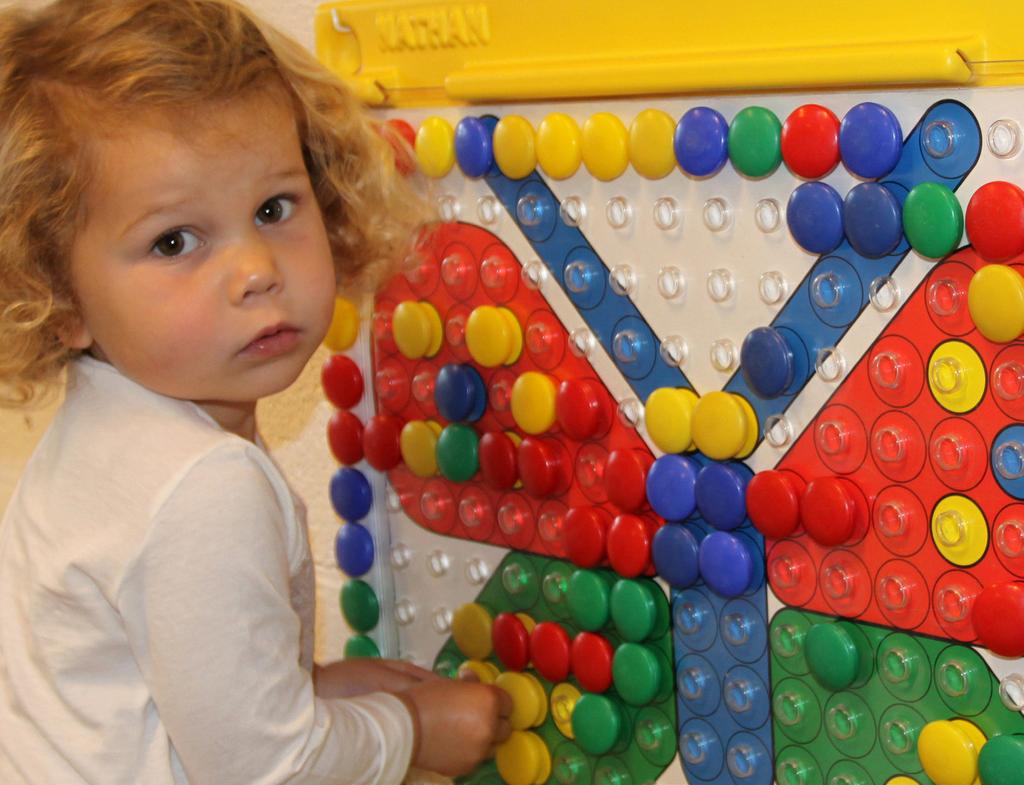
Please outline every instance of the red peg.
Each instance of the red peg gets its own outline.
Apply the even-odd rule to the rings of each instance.
[[[533,666],[542,677],[554,683],[565,681],[569,673],[571,662],[571,643],[569,635],[560,624],[553,622],[540,622],[535,628],[530,637],[530,649],[532,653]]]
[[[571,467],[568,452],[559,442],[553,439],[528,436],[523,439],[517,450],[517,465],[520,477],[527,492],[534,497],[541,498],[560,494],[567,490],[571,482]]]
[[[968,241],[987,262],[1005,262],[1024,253],[1024,191],[1015,185],[1005,181],[994,181],[983,185],[971,196],[965,215],[965,225]]]
[[[335,411],[328,423],[328,440],[331,451],[335,458],[343,465],[352,465],[358,463],[364,456],[363,446],[364,430],[362,422],[351,412],[344,410]]]
[[[600,383],[589,379],[571,379],[562,382],[558,389],[556,399],[556,416],[560,426],[570,437],[581,441],[601,437],[610,429],[615,409],[607,392]]]
[[[326,395],[333,405],[341,409],[349,409],[357,404],[363,395],[364,385],[362,372],[353,360],[345,355],[333,355],[324,363],[321,373],[321,382]]]
[[[505,612],[499,614],[494,620],[492,626],[492,640],[494,651],[498,658],[509,670],[520,671],[524,670],[529,662],[530,656],[529,634],[523,621],[513,613]]]
[[[571,651],[572,671],[581,687],[588,692],[602,693],[608,690],[612,681],[612,664],[614,649],[606,638],[591,632],[581,632],[572,640]]]
[[[591,568],[602,563],[606,556],[606,544],[607,534],[610,524],[610,515],[602,509],[591,506],[571,508],[564,519],[564,539],[566,554],[576,567]]]
[[[858,540],[867,530],[867,511],[866,504],[858,488],[848,480],[833,476],[814,479],[807,485],[800,503],[800,520],[808,535],[816,542],[825,546],[835,546]]]
[[[488,485],[497,490],[507,490],[514,486],[518,478],[516,445],[506,433],[499,431],[491,431],[486,433],[481,437],[478,447],[479,463],[482,477]]]
[[[1005,657],[1024,658],[1024,584],[1017,582],[992,583],[982,590],[975,600],[972,613],[972,621],[980,642],[996,654]]]
[[[367,461],[371,466],[379,471],[388,471],[399,465],[402,460],[400,448],[400,434],[404,424],[401,419],[393,415],[382,414],[371,417],[365,427],[363,435],[363,448]]]
[[[384,135],[392,147],[394,152],[396,169],[403,175],[408,175],[416,170],[416,162],[413,150],[415,143],[416,132],[408,122],[397,118],[392,118],[385,122],[386,129]]]
[[[816,179],[824,176],[834,168],[840,159],[840,153],[838,141],[840,122],[836,115],[827,108],[814,104],[807,104],[797,108],[788,116],[781,130],[781,154],[787,166],[795,175],[807,179]]]
[[[766,537],[777,539],[788,537],[798,528],[800,521],[800,498],[807,484],[797,475],[788,471],[767,470],[757,473],[748,483],[746,497],[748,515],[756,528]]]
[[[629,448],[614,450],[610,453],[606,466],[604,476],[609,500],[624,512],[633,512],[646,507],[646,477],[654,458],[649,452]]]
[[[607,546],[609,563],[616,572],[627,578],[635,577],[649,570],[651,563],[651,541],[658,527],[655,522],[647,518],[630,514],[623,514],[616,517],[608,531]]]

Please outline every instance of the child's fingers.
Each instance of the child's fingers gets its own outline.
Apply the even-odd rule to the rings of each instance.
[[[499,718],[502,720],[506,720],[510,717],[514,707],[514,704],[512,699],[508,692],[499,688],[496,688],[499,694]]]
[[[505,718],[501,718],[498,722],[495,733],[494,740],[497,745],[505,741],[510,737],[512,730],[509,720]]]
[[[479,675],[470,667],[468,663],[463,663],[458,669],[456,678],[460,681],[469,682],[475,682],[479,683],[480,681]]]

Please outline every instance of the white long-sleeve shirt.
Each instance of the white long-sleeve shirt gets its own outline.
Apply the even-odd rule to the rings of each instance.
[[[196,405],[150,392],[102,362],[82,357],[71,368],[67,398],[30,461],[0,526],[0,783],[43,785],[397,785],[407,772],[412,746],[412,721],[403,704],[395,696],[376,694],[343,701],[319,701],[311,682],[313,577],[303,513],[278,469],[260,447],[223,430]]]

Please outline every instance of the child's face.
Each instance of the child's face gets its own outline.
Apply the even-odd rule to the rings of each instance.
[[[225,425],[221,410],[250,409],[256,399],[281,390],[293,382],[327,331],[335,293],[335,274],[325,228],[306,170],[292,112],[286,99],[266,96],[232,102],[206,111],[184,136],[181,123],[160,125],[158,117],[120,129],[117,139],[98,139],[95,146],[96,175],[86,193],[86,223],[73,245],[71,264],[72,284],[81,307],[82,325],[67,342],[75,348],[88,348],[142,385],[169,396],[196,401]]]

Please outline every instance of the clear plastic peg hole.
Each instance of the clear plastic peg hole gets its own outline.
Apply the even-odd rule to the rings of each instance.
[[[474,529],[485,523],[488,511],[487,506],[486,497],[474,494],[464,496],[458,505],[458,513],[460,521],[468,528]]]
[[[877,459],[883,463],[901,463],[907,455],[908,437],[901,429],[894,426],[889,426],[882,428],[875,432],[873,439],[873,451]]]
[[[1018,712],[1024,711],[1024,675],[1017,673],[1012,673],[1003,678],[1000,683],[999,692],[1000,699],[1005,707],[1011,711]]]
[[[441,577],[448,573],[451,564],[450,558],[446,552],[440,549],[436,549],[428,553],[426,558],[426,562],[428,573],[434,577]]]
[[[773,270],[765,272],[760,276],[758,284],[758,292],[761,300],[767,305],[773,306],[781,304],[786,298],[788,294],[788,283],[783,275],[780,271]]]
[[[478,200],[477,205],[477,216],[480,223],[486,226],[493,226],[497,224],[502,214],[502,210],[499,202],[493,195],[485,195]]]
[[[433,400],[436,383],[435,371],[425,369],[418,372],[413,376],[412,383],[412,392],[413,396],[418,402],[423,403]]]
[[[896,390],[902,385],[907,364],[899,355],[890,351],[883,351],[873,356],[870,363],[870,372],[875,383],[884,389]]]
[[[460,214],[460,206],[458,200],[452,194],[446,194],[439,197],[437,201],[437,209],[438,215],[442,222],[449,223],[457,221]]]
[[[945,510],[938,515],[935,520],[935,534],[940,544],[950,548],[963,544],[967,537],[967,524],[961,513],[955,510]]]
[[[875,512],[875,527],[881,536],[891,539],[902,537],[907,533],[909,525],[909,514],[902,504],[891,500],[879,504]]]
[[[846,367],[845,359],[841,352],[835,347],[826,347],[819,350],[815,362],[815,371],[819,378],[826,383],[835,383],[842,379],[845,373]]]
[[[717,268],[710,271],[707,276],[707,281],[706,285],[708,294],[712,301],[719,303],[723,303],[729,300],[733,295],[735,291],[735,280],[730,270],[723,268]]]
[[[869,283],[869,299],[875,310],[881,313],[888,313],[897,308],[901,300],[901,292],[898,283],[890,276],[878,276]]]
[[[781,209],[778,201],[772,198],[766,198],[760,200],[756,203],[754,211],[755,217],[755,222],[759,230],[764,233],[771,233],[777,230],[781,224]]]
[[[629,225],[632,219],[632,207],[627,199],[622,196],[617,196],[610,199],[606,205],[606,218],[610,226],[615,229],[624,229]]]
[[[622,423],[628,427],[632,428],[636,428],[641,420],[643,413],[643,407],[639,400],[635,398],[628,398],[618,403],[618,415]]]
[[[722,338],[714,340],[710,347],[709,354],[711,363],[714,369],[720,372],[727,372],[731,371],[735,368],[738,361],[738,353],[737,348],[733,341],[727,338]]]
[[[818,424],[815,433],[816,444],[822,453],[831,456],[837,456],[846,452],[849,447],[849,438],[847,429],[841,422],[833,420],[827,420]]]
[[[957,137],[956,129],[952,122],[941,119],[930,122],[924,129],[922,135],[924,151],[933,159],[940,160],[949,156],[955,152]]]
[[[518,199],[516,205],[516,213],[518,221],[521,225],[530,228],[540,225],[543,220],[546,206],[544,201],[536,195],[532,194],[525,194]]]
[[[966,293],[958,282],[949,278],[937,278],[929,284],[927,295],[927,302],[933,313],[941,317],[953,316],[959,312],[963,305],[963,299]]]
[[[546,282],[549,276],[549,271],[542,261],[534,259],[525,264],[522,269],[522,279],[527,288],[534,290],[540,290]]]
[[[673,197],[661,197],[654,202],[653,211],[653,219],[656,227],[663,231],[670,231],[678,227],[681,222],[681,215],[678,203]]]
[[[685,278],[681,270],[675,266],[665,266],[658,271],[657,285],[660,296],[667,300],[671,300],[683,297],[685,293]]]
[[[407,599],[404,598],[397,601],[394,608],[394,617],[397,623],[401,626],[407,626],[415,620],[416,614],[416,607]]]
[[[727,754],[727,767],[734,778],[742,781],[751,777],[757,772],[758,754],[751,745],[744,743],[739,743],[730,747]]]
[[[1014,559],[1024,556],[1024,521],[1014,518],[1010,518],[999,523],[995,530],[995,543],[1000,553],[1009,558]]]
[[[720,232],[724,231],[730,227],[732,223],[732,210],[728,201],[720,197],[713,197],[705,202],[702,213],[705,226],[712,232]]]
[[[586,215],[586,208],[585,204],[581,198],[577,196],[569,196],[561,201],[559,209],[559,214],[563,224],[571,228],[579,228],[584,223]]]
[[[837,307],[840,303],[845,285],[836,273],[830,271],[817,274],[811,281],[811,294],[813,302],[821,309],[831,309]]]
[[[995,467],[1000,476],[1009,481],[1016,480],[1024,477],[1024,444],[1015,440],[1009,440],[1001,444],[996,448],[994,458]]]
[[[480,273],[480,279],[484,287],[490,290],[501,290],[505,286],[509,279],[512,269],[511,265],[501,258],[496,256],[491,256],[484,259],[481,264]]]
[[[548,543],[556,543],[561,541],[564,529],[564,515],[560,512],[552,510],[548,510],[541,513],[538,519],[537,528],[541,539]]]
[[[613,357],[622,365],[632,365],[639,360],[644,350],[645,340],[644,336],[636,330],[625,328],[615,334],[612,340]]]
[[[625,264],[621,264],[613,267],[609,273],[609,283],[610,287],[615,294],[621,296],[631,296],[636,293],[637,285],[637,276],[635,271],[631,265]]]
[[[852,596],[855,586],[854,576],[850,574],[842,564],[832,564],[824,570],[822,583],[825,593],[834,600],[842,600]]]
[[[570,350],[574,356],[585,358],[589,358],[597,346],[597,340],[595,334],[588,328],[582,326],[571,331],[569,344]]]
[[[792,441],[794,434],[794,430],[792,424],[786,416],[781,414],[775,414],[766,418],[764,428],[764,437],[766,442],[772,447],[776,449],[781,449],[787,447]]]
[[[468,582],[473,585],[483,585],[489,578],[491,573],[490,568],[486,562],[480,557],[472,557],[466,560],[465,567],[465,576]]]
[[[411,562],[412,556],[412,551],[410,547],[404,543],[398,542],[393,545],[390,552],[390,560],[393,568],[400,571],[406,569]]]
[[[967,443],[956,434],[943,434],[934,440],[932,447],[932,460],[939,469],[946,472],[955,472],[963,470],[966,466],[969,456],[969,449]]]
[[[675,335],[669,335],[663,340],[659,349],[659,353],[663,362],[672,367],[682,367],[686,362],[688,355],[688,347],[686,341],[681,336]]]
[[[960,586],[946,586],[936,594],[936,610],[941,619],[948,623],[953,624],[965,621],[970,613],[971,597]]]
[[[451,498],[442,491],[427,488],[420,498],[420,511],[425,518],[430,521],[439,521],[443,519],[449,510],[451,503]]]
[[[950,356],[944,356],[933,359],[929,371],[931,383],[939,393],[950,395],[960,392],[966,383],[965,370],[957,358]]]
[[[993,376],[993,386],[995,394],[1004,401],[1015,401],[1024,396],[1024,365],[1014,360],[1010,360],[1002,363],[996,367]]]
[[[1021,150],[1021,130],[1019,125],[1016,121],[1009,119],[1001,119],[992,123],[988,129],[987,140],[989,149],[994,156],[1001,159],[1012,158]]]
[[[431,618],[432,627],[437,634],[442,635],[446,635],[451,631],[452,611],[447,608],[442,606],[434,609]]]
[[[877,590],[880,601],[885,608],[892,612],[904,611],[911,601],[912,588],[903,577],[895,575],[886,575],[879,580]]]
[[[464,345],[465,341],[466,326],[468,321],[468,314],[464,312],[456,312],[446,319],[444,327],[445,339],[448,344],[453,347],[460,347]]]
[[[779,588],[786,589],[792,589],[799,585],[802,572],[801,566],[799,562],[788,556],[777,556],[771,560],[770,567],[770,572],[773,585]]]

